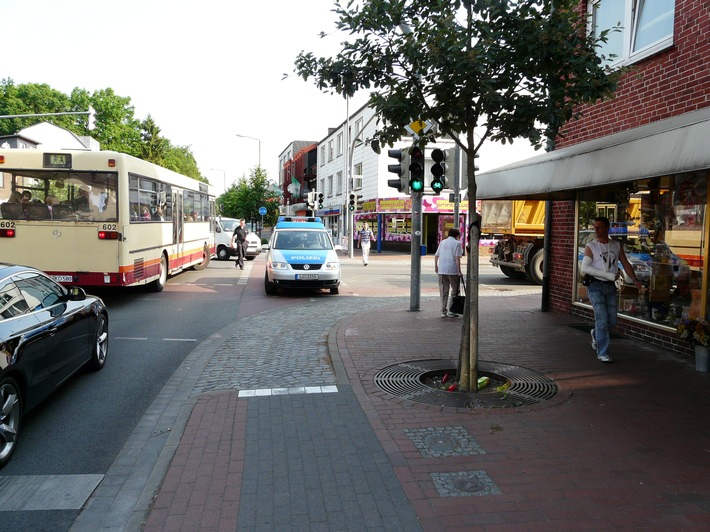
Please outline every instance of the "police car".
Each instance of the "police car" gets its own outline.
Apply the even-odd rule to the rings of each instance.
[[[279,217],[268,246],[266,259],[265,292],[269,295],[275,294],[278,288],[308,288],[329,289],[332,294],[338,294],[339,290],[341,271],[340,264],[330,234],[319,217]]]

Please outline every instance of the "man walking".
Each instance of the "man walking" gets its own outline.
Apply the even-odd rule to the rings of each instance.
[[[456,317],[459,315],[449,312],[451,301],[454,295],[458,294],[461,275],[461,258],[463,254],[461,243],[459,242],[460,234],[460,229],[453,228],[448,230],[448,237],[441,242],[435,254],[435,271],[438,275],[440,296],[441,300],[441,317]]]
[[[595,326],[591,331],[591,347],[596,351],[598,360],[606,363],[613,362],[608,352],[610,341],[610,329],[617,324],[617,294],[615,281],[619,273],[617,263],[621,263],[628,276],[632,279],[635,286],[640,289],[642,286],[624,252],[623,247],[618,240],[610,239],[608,235],[610,226],[609,218],[604,217],[596,217],[594,223],[594,228],[596,240],[588,243],[585,248],[582,264],[582,273],[589,276],[588,295],[593,307],[595,322]]]
[[[239,225],[235,228],[232,239],[232,247],[235,249],[237,258],[235,266],[243,270],[244,268],[244,260],[247,244],[247,230],[245,226],[245,219],[239,219]]]
[[[362,250],[362,255],[363,265],[366,266],[368,265],[368,261],[371,243],[371,241],[375,241],[374,233],[370,230],[367,221],[363,225],[363,229],[359,231],[359,236],[358,245]]]

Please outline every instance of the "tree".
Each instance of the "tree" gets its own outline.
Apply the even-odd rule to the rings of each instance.
[[[578,113],[580,104],[612,96],[618,75],[605,69],[595,51],[599,42],[587,34],[579,0],[367,0],[360,2],[335,3],[336,27],[351,36],[337,56],[329,58],[303,52],[296,59],[295,72],[307,80],[312,79],[321,90],[351,96],[359,89],[370,90],[369,103],[377,112],[379,120],[374,138],[381,145],[393,143],[401,138],[406,125],[417,119],[433,121],[439,129],[419,139],[422,145],[438,136],[450,136],[468,157],[466,170],[469,206],[475,205],[476,191],[474,157],[486,140],[510,142],[517,138],[526,138],[538,147],[557,137],[563,124]],[[471,246],[466,275],[469,291],[462,327],[458,372],[460,388],[475,392],[478,368],[478,246]],[[477,216],[472,213],[468,241],[476,243],[481,233]]]
[[[266,207],[267,213],[264,217],[264,223],[268,225],[275,225],[278,215],[278,200],[279,196],[268,181],[266,173],[263,168],[258,167],[252,170],[249,179],[242,178],[222,195],[217,200],[218,207],[224,216],[236,218],[243,218],[248,221],[262,219],[258,212],[260,207]]]

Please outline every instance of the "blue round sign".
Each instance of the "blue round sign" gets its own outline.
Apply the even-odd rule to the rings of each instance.
[[[267,210],[264,206],[260,207],[258,211],[261,216],[263,216],[267,214]]]

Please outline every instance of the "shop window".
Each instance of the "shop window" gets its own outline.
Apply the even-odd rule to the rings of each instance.
[[[618,314],[661,325],[675,328],[682,318],[704,318],[708,315],[704,271],[705,224],[708,172],[692,173],[637,181],[617,190],[604,189],[597,193],[600,197],[595,200],[593,191],[579,198],[577,242],[577,269],[576,302],[589,304],[586,289],[582,283],[581,265],[586,244],[595,239],[593,224],[595,217],[606,216],[610,222],[610,236],[622,242],[624,250],[637,278],[645,285],[641,291],[634,286],[630,276],[618,265],[624,281],[618,292]]]
[[[596,38],[604,31],[609,30],[606,43],[600,43],[599,55],[603,57],[605,63],[610,65],[635,62],[672,45],[675,8],[675,0],[599,0],[589,2],[591,25],[590,31]]]

